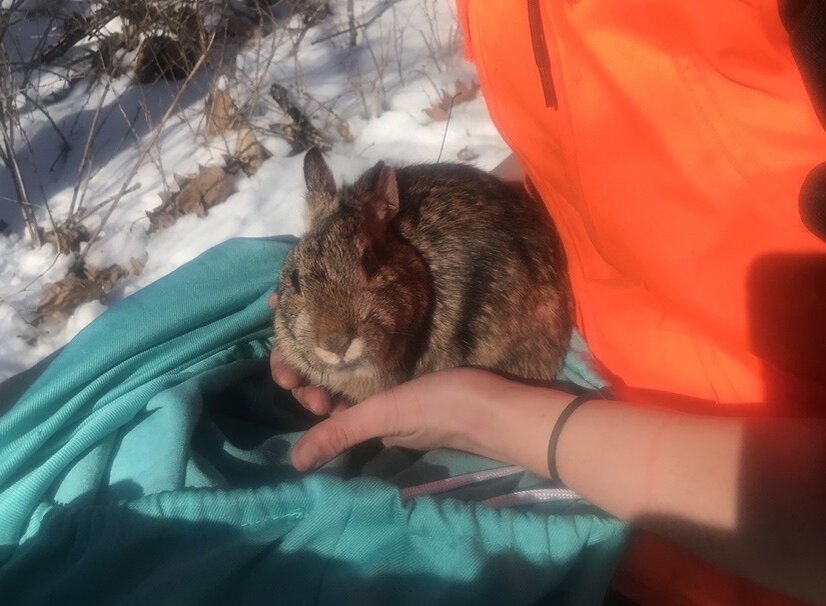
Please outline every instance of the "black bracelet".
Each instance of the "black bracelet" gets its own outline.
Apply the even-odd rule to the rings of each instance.
[[[549,439],[547,457],[548,468],[551,479],[559,479],[556,461],[556,456],[557,444],[564,424],[577,408],[586,402],[601,398],[600,394],[595,392],[587,392],[578,396],[571,401],[562,412],[558,418],[555,424]]]

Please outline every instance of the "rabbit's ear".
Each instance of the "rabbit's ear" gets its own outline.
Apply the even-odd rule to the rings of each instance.
[[[312,148],[306,153],[304,161],[304,169],[305,181],[307,188],[310,193],[325,193],[331,196],[336,193],[336,185],[333,175],[322,154],[317,148]]]
[[[370,237],[375,241],[380,241],[384,239],[388,223],[395,217],[399,209],[398,185],[394,168],[379,161],[368,173],[370,186],[369,196],[361,208],[365,222],[365,226]]]
[[[381,165],[374,193],[374,197],[371,210],[376,220],[386,225],[390,221],[395,217],[399,209],[399,203],[398,186],[394,167]]]
[[[307,153],[304,160],[304,173],[307,190],[307,201],[310,225],[319,218],[328,214],[334,210],[336,203],[336,193],[337,189],[332,172],[325,161],[320,151],[316,148],[312,148]]]

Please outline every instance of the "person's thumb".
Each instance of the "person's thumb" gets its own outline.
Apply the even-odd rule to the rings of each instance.
[[[392,435],[398,420],[391,417],[399,410],[394,406],[386,406],[384,394],[378,394],[361,403],[338,413],[311,427],[306,433],[293,447],[291,457],[293,466],[300,471],[306,471],[317,468],[343,452],[362,442],[374,438]]]

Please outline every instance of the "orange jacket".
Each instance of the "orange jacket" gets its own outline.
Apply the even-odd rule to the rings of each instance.
[[[826,415],[826,244],[808,231],[801,220],[798,201],[804,180],[826,157],[826,137],[791,51],[775,0],[699,2],[695,0],[458,0],[468,57],[474,60],[491,117],[526,170],[529,183],[550,208],[565,245],[577,306],[577,322],[602,370],[611,377],[620,398],[719,414]],[[706,568],[701,574],[685,555],[663,558],[661,546],[648,545],[644,566],[668,586],[640,577],[638,586],[648,585],[647,603],[663,604],[667,593],[678,603],[760,604],[766,597]]]

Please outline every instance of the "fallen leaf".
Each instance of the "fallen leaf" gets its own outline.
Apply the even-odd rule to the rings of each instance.
[[[423,110],[433,121],[444,121],[448,119],[452,108],[458,105],[469,102],[478,96],[479,84],[472,81],[469,85],[458,80],[454,84],[455,89],[455,93],[451,94],[443,89],[441,97],[438,102]]]
[[[150,221],[149,233],[171,226],[178,218],[187,214],[196,214],[196,216],[204,216],[210,208],[225,201],[235,190],[234,177],[224,167],[218,166],[201,167],[199,172],[194,177],[188,177],[177,174],[172,175],[180,189],[176,192],[164,192],[159,195],[163,203],[155,209],[146,213]]]
[[[128,272],[122,267],[118,265],[113,265],[102,269],[86,265],[80,271],[70,274],[60,281],[48,284],[46,288],[46,293],[37,306],[37,312],[32,324],[36,326],[46,323],[62,321],[69,317],[77,307],[88,302],[101,299],[113,289],[119,280],[127,276]]]
[[[52,243],[62,254],[68,254],[79,251],[82,243],[89,241],[90,235],[86,227],[82,224],[68,221],[60,225],[55,226],[55,230],[40,230],[41,241]]]
[[[236,144],[235,159],[248,177],[255,174],[269,154],[259,141],[251,128],[247,124],[240,129]]]
[[[478,158],[479,154],[474,151],[470,148],[466,146],[457,152],[457,159],[462,162],[470,162]]]
[[[141,259],[134,257],[130,257],[130,264],[132,271],[133,275],[138,276],[142,274],[145,264]]]
[[[231,97],[227,91],[219,89],[209,95],[205,103],[206,125],[206,134],[210,136],[224,133],[233,128],[236,120],[237,110]]]

